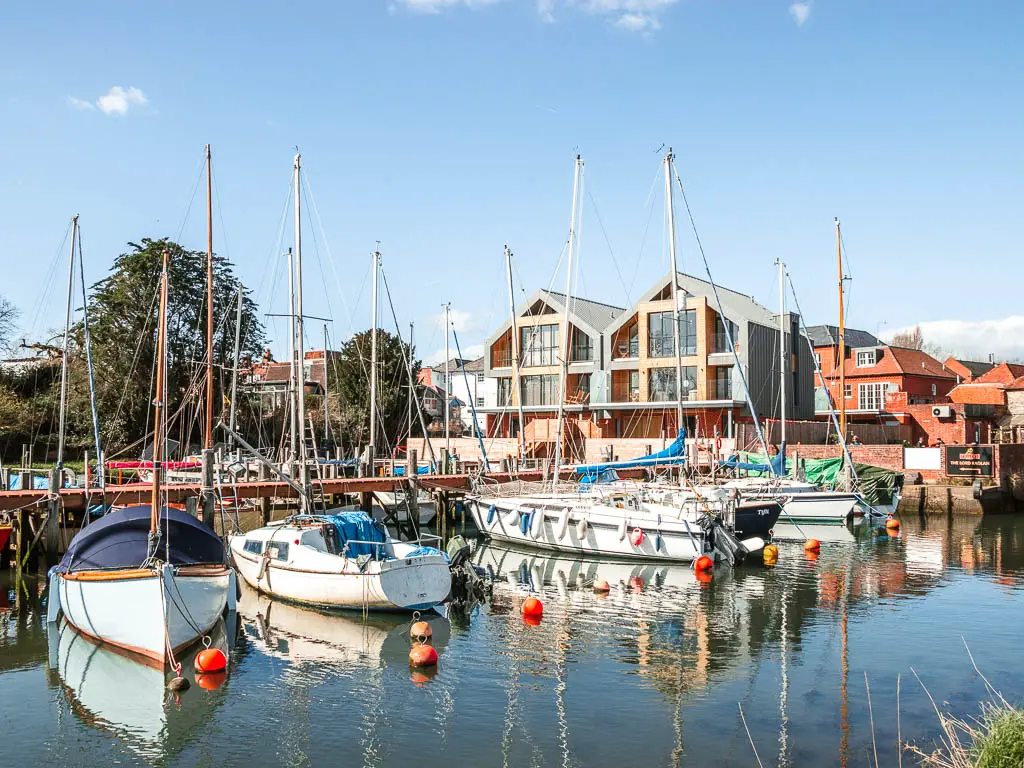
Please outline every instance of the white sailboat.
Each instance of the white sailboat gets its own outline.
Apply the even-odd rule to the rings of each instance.
[[[165,437],[164,399],[166,390],[168,255],[164,251],[161,277],[156,376],[152,495],[151,503],[113,511],[75,535],[63,559],[51,574],[48,622],[54,625],[61,613],[76,630],[97,640],[138,655],[157,666],[176,665],[176,653],[208,633],[227,608],[234,608],[235,588],[233,571],[226,566],[224,547],[216,533],[190,515],[166,506],[161,497],[163,448]]]

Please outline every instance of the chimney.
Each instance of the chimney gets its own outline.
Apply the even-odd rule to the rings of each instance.
[[[989,352],[988,359],[989,363],[994,365],[995,359],[994,353]]]

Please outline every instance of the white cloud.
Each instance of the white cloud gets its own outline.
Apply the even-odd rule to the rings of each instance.
[[[69,104],[76,109],[87,111],[91,111],[96,109],[95,105],[89,101],[70,96],[69,95],[68,100]]]
[[[888,340],[899,331],[920,327],[927,348],[937,347],[949,354],[968,359],[987,360],[989,353],[993,353],[997,361],[1024,359],[1024,316],[1016,315],[1001,319],[973,321],[949,320],[924,322],[904,329],[898,329],[887,335]]]
[[[537,12],[542,21],[549,23],[554,23],[555,21],[554,13],[555,0],[537,0],[536,7]]]
[[[789,11],[798,26],[802,26],[807,20],[809,16],[811,8],[811,3],[809,2],[793,2],[789,7]]]
[[[93,111],[97,109],[107,115],[115,115],[122,116],[126,115],[130,108],[147,104],[148,100],[143,91],[135,87],[124,88],[120,86],[113,86],[107,93],[100,96],[95,103],[72,96],[67,97],[69,105],[76,109],[87,111]]]
[[[479,324],[476,319],[470,313],[452,307],[449,312],[449,317],[451,325],[457,333],[470,333],[479,328]],[[433,317],[437,326],[443,334],[444,328],[445,313],[443,311]]]
[[[645,13],[627,13],[620,16],[615,20],[614,24],[619,27],[634,32],[650,32],[659,29],[661,25],[657,18]]]
[[[474,8],[492,4],[501,0],[397,0],[397,4],[405,7],[414,12],[430,14],[437,14],[449,8],[463,6],[470,8]]]
[[[99,98],[96,103],[101,112],[108,115],[126,115],[130,106],[140,106],[147,103],[147,98],[141,90],[135,87],[123,88],[119,86],[113,86],[107,93]]]

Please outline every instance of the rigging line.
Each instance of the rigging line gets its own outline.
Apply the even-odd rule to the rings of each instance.
[[[619,266],[609,237],[598,209],[596,201],[588,189],[587,193],[592,205],[594,213],[607,246],[617,275],[622,286],[625,291],[626,306],[632,306],[630,290],[626,286],[625,281]]]
[[[50,303],[46,299],[52,294],[54,282],[58,266],[66,256],[66,247],[72,226],[73,221],[69,220],[60,243],[52,259],[47,273],[42,283],[41,289],[37,294],[31,312],[32,319],[26,329],[26,333],[30,336],[36,336],[38,324],[44,307],[49,309]]]
[[[323,223],[310,185],[309,176],[309,172],[307,169],[303,175],[306,191],[313,213],[320,228],[328,258],[343,305],[348,313],[349,331],[351,332],[354,327],[355,309],[355,305],[349,305],[345,292],[341,287],[341,283],[338,276],[335,263]]]
[[[175,242],[180,242],[185,227],[189,218],[191,209],[193,204],[202,180],[206,162],[205,157],[205,150],[203,156],[196,174],[196,179],[187,202],[182,220],[181,221],[175,238]]]
[[[749,389],[746,375],[744,371],[736,349],[731,328],[727,323],[725,327],[727,337],[736,365],[736,372],[740,375],[746,401],[751,413],[759,441],[764,449],[766,458],[771,455],[759,422]],[[721,302],[717,286],[712,277],[709,265],[679,174],[676,172],[675,176],[689,221],[710,282],[714,293],[720,314],[725,317],[724,309]],[[770,469],[772,465],[769,459],[768,464]],[[769,470],[774,475],[774,470]]]

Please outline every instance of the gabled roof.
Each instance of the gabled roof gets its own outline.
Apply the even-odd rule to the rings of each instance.
[[[914,375],[953,380],[957,376],[944,368],[943,364],[923,351],[899,347],[880,346],[882,355],[874,366],[857,366],[855,357],[851,355],[845,362],[845,377]],[[838,372],[825,377],[831,380],[838,377]]]
[[[1018,378],[1024,375],[1024,365],[1007,363],[1001,363],[975,379],[973,383],[984,383],[1008,385]]]
[[[623,308],[590,300],[575,297],[572,299],[571,316],[572,324],[596,339],[602,333],[625,311]],[[544,289],[539,289],[516,308],[516,317],[529,317],[531,308],[541,301],[558,314],[564,314],[566,310],[566,295]],[[499,328],[486,339],[486,346],[490,347],[495,341],[509,331],[511,320],[505,320]]]
[[[471,361],[459,358],[451,358],[448,362],[448,368],[449,372],[456,372],[462,369],[463,366]],[[432,370],[441,373],[443,373],[445,369],[445,362],[443,361],[432,366]]]
[[[807,334],[814,347],[839,346],[839,333],[838,326],[830,325],[815,325],[807,328]],[[846,348],[878,347],[882,345],[878,338],[868,332],[846,327],[844,332]]]
[[[1008,385],[1006,386],[1006,390],[1010,391],[1017,390],[1024,390],[1024,375],[1016,379]]]
[[[963,360],[952,357],[948,357],[945,361],[946,366],[961,375],[966,375],[972,378],[975,378],[984,374],[996,366],[995,364],[985,361],[975,361]]]
[[[484,372],[484,357],[482,356],[474,360],[467,362],[463,368],[468,372],[473,373]]]
[[[1006,405],[1006,392],[1004,387],[996,384],[991,384],[973,382],[958,385],[949,392],[949,399],[954,403],[995,405]]]

